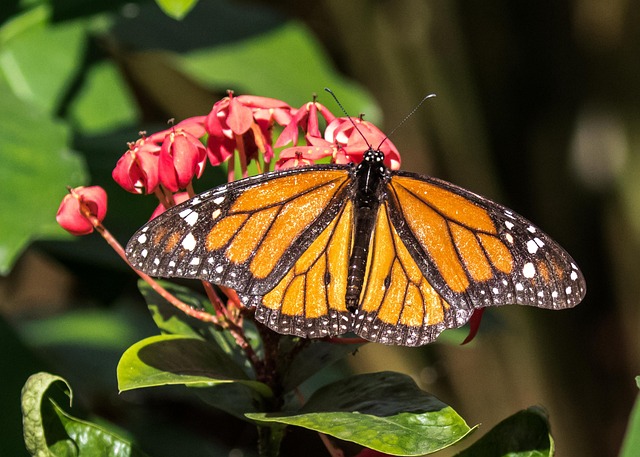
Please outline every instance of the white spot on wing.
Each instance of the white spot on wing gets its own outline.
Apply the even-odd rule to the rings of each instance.
[[[532,262],[528,262],[522,267],[522,272],[525,278],[529,278],[530,279],[534,277],[536,273],[535,267]]]
[[[214,204],[219,205],[225,200],[225,196],[223,194],[222,196],[215,198],[213,201]]]
[[[194,226],[197,221],[198,217],[198,213],[194,211],[193,211],[185,218],[185,222],[191,226]]]
[[[509,230],[513,229],[514,225],[513,223],[509,221],[505,221],[505,225]]]
[[[530,254],[535,254],[537,251],[539,247],[534,240],[530,240],[526,242],[527,246],[527,249]]]
[[[137,241],[142,244],[146,243],[147,239],[147,238],[146,234],[142,233],[138,238]]]
[[[192,233],[190,233],[183,239],[182,244],[183,248],[189,251],[191,251],[195,249],[197,243],[195,238]]]

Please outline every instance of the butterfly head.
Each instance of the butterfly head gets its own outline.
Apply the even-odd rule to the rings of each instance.
[[[376,164],[383,163],[384,159],[384,153],[379,149],[374,149],[370,147],[365,153],[363,157],[363,162],[367,162],[371,164]]]

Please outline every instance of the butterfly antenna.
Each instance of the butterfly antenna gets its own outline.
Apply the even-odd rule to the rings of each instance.
[[[345,115],[349,120],[364,140],[367,145],[371,150],[372,146],[371,145],[368,141],[357,125],[349,115],[345,109],[331,89],[330,89],[326,87],[323,89],[330,94],[334,99],[337,104]]]
[[[427,99],[432,98],[437,96],[433,93],[425,96],[396,126],[380,143],[377,149],[379,149],[386,140],[394,134],[394,132],[400,128],[421,106]]]

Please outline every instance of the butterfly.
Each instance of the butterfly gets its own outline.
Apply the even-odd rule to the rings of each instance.
[[[455,185],[436,178],[386,168],[382,151],[368,148],[360,165],[324,164],[267,173],[218,186],[164,212],[135,232],[125,251],[132,265],[152,276],[197,278],[237,290],[243,304],[255,309],[255,319],[277,332],[305,337],[321,337],[352,332],[370,341],[416,347],[433,341],[444,329],[462,327],[477,308],[510,304],[520,304],[552,309],[573,308],[586,294],[585,278],[569,254],[536,226],[508,208]]]

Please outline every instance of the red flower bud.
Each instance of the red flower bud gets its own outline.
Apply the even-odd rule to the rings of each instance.
[[[179,129],[177,125],[176,128],[168,133],[163,141],[159,157],[158,168],[158,174],[160,183],[172,192],[186,188],[193,178],[201,176],[205,165],[207,156],[206,149],[200,140],[185,130]]]
[[[158,185],[158,158],[160,151],[160,146],[157,142],[158,136],[155,134],[150,137],[144,137],[137,140],[134,144],[130,144],[129,150],[119,159],[112,173],[112,177],[121,187],[130,192],[140,194],[145,193],[149,194],[154,192]]]
[[[74,189],[70,189],[70,193],[64,197],[57,212],[56,219],[60,226],[72,234],[77,236],[91,233],[94,229],[94,225],[90,218],[95,217],[100,223],[105,218],[107,210],[107,195],[103,188],[99,186],[93,186],[89,187],[78,187]]]

